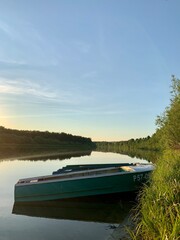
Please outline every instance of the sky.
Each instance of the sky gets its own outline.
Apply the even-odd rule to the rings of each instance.
[[[161,114],[170,103],[171,74],[180,79],[180,0],[75,0],[0,0],[0,125],[9,128],[24,130],[35,130],[55,132],[64,132],[91,138],[94,141],[117,141],[150,136],[156,131],[155,118]]]

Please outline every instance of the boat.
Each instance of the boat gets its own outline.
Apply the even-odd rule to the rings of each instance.
[[[21,179],[15,184],[15,190],[14,192],[15,202],[28,202],[45,201],[62,199],[66,199],[81,198],[89,196],[98,196],[112,194],[116,194],[120,193],[138,191],[141,186],[148,181],[150,174],[155,167],[151,164],[90,164],[88,165],[72,165],[66,166],[50,175]]]

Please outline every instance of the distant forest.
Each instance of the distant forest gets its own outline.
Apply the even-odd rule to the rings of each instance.
[[[134,158],[135,157],[141,159],[145,159],[151,161],[155,161],[159,156],[160,155],[163,148],[162,147],[159,140],[158,134],[155,134],[151,137],[149,136],[145,138],[131,139],[126,141],[106,142],[96,142],[96,150],[100,151],[109,152],[113,152],[122,154],[127,155]]]
[[[44,131],[46,132],[38,131],[16,130],[12,129],[8,129],[2,126],[0,126],[0,144],[6,144],[4,143],[11,144],[37,144],[57,144],[65,142],[79,143],[86,144],[92,144],[91,138],[87,138],[79,136],[75,136],[70,134],[63,133],[59,133]]]
[[[108,151],[120,153],[129,155],[133,157],[143,158],[149,160],[156,160],[163,150],[167,149],[176,150],[180,150],[180,80],[172,76],[171,89],[171,95],[170,104],[165,110],[162,115],[157,116],[156,121],[157,130],[152,136],[148,136],[145,138],[131,139],[127,141],[109,142],[96,142],[97,150],[104,151]]]
[[[34,131],[20,130],[8,129],[0,125],[0,157],[6,157],[27,154],[36,154],[40,152],[44,153],[45,152],[55,151],[64,152],[78,151],[91,150],[95,148],[95,144],[91,140],[90,138],[82,137],[64,133],[59,133],[44,131],[46,132],[40,131]]]

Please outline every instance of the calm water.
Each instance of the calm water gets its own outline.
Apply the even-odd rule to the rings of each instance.
[[[52,203],[49,205],[45,205],[21,207],[14,206],[14,184],[19,180],[17,179],[42,175],[49,175],[54,171],[68,164],[93,163],[108,163],[139,162],[146,162],[146,161],[128,157],[128,156],[112,153],[92,152],[90,156],[74,157],[62,160],[56,157],[50,159],[46,158],[41,158],[34,160],[26,158],[23,160],[8,160],[0,161],[0,174],[1,178],[0,187],[0,240],[19,240],[23,239],[30,240],[30,239],[37,240],[57,240],[55,239],[62,240],[106,240],[114,239],[113,235],[117,227],[120,226],[128,215],[131,204],[120,200],[116,203],[112,203],[108,204],[103,202],[74,202]],[[12,215],[12,209],[14,213]]]

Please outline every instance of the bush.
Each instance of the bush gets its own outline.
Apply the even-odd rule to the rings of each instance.
[[[179,235],[180,231],[180,167],[180,152],[166,152],[162,158],[158,161],[158,165],[152,176],[152,180],[149,187],[145,187],[141,194],[139,204],[136,210],[137,211],[135,217],[136,229],[132,236],[133,239],[137,239],[152,240],[156,239],[159,240],[176,240],[180,239]]]

